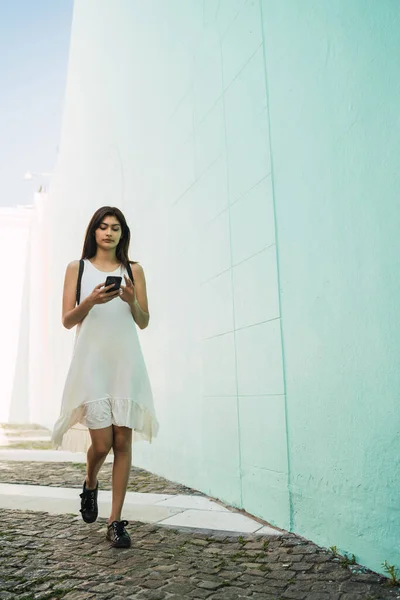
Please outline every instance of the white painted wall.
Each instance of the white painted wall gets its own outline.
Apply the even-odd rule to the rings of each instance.
[[[138,444],[134,453],[136,463],[198,488],[259,514],[267,514],[281,526],[289,525],[285,421],[273,215],[260,13],[258,2],[148,1],[120,0],[111,6],[106,0],[76,1],[59,167],[52,189],[54,257],[51,279],[61,299],[63,277],[66,264],[80,255],[85,228],[94,210],[105,203],[122,207],[132,228],[132,258],[141,261],[147,275],[152,324],[140,336],[154,390],[156,407],[161,425],[159,435],[152,446]],[[61,330],[57,293],[53,295],[51,357],[56,363],[53,399],[59,402],[71,350],[71,335]]]

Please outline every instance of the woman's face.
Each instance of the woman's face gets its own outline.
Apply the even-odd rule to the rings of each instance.
[[[106,250],[116,249],[120,240],[122,235],[122,231],[120,223],[116,217],[109,215],[104,218],[97,229],[95,230],[96,242],[99,247]]]

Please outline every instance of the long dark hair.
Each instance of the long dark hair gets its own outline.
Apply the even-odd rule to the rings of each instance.
[[[97,247],[95,232],[103,221],[106,216],[113,216],[120,222],[122,233],[121,238],[116,249],[116,257],[126,268],[129,263],[135,264],[135,261],[129,261],[130,230],[122,211],[116,207],[104,206],[97,210],[92,217],[87,228],[81,258],[84,259],[88,259],[92,258],[96,255]]]

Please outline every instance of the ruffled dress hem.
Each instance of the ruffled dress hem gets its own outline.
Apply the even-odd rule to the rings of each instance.
[[[85,406],[82,404],[71,411],[60,416],[53,429],[51,441],[54,447],[58,450],[66,450],[74,452],[86,452],[91,444],[91,439],[89,430],[85,424]],[[119,406],[119,410],[113,410],[113,417],[114,425],[128,427],[133,429],[132,442],[145,441],[152,442],[153,437],[157,435],[159,426],[156,417],[145,407],[130,399],[115,398],[115,404]],[[102,398],[97,400],[93,400],[89,402],[91,404],[99,400],[103,400],[108,398]],[[124,405],[125,410],[120,406]]]

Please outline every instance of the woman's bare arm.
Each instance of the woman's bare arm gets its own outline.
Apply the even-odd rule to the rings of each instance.
[[[79,261],[72,261],[67,267],[65,274],[62,309],[62,323],[65,328],[70,329],[82,321],[93,307],[93,305],[88,297],[77,306],[75,306],[76,302],[76,290],[79,267]]]
[[[144,272],[142,267],[137,263],[132,266],[132,272],[135,284],[135,299],[131,306],[131,312],[134,319],[141,330],[148,326],[150,317],[149,313],[146,283]]]

